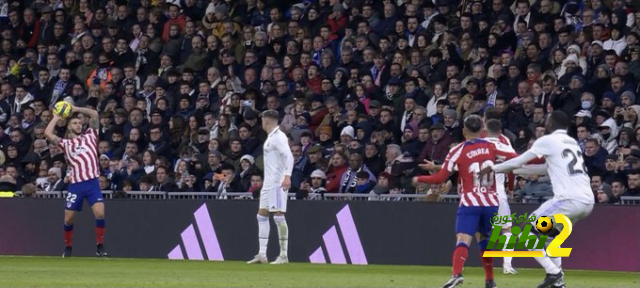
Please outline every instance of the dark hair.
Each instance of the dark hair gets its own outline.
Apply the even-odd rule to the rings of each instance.
[[[569,126],[569,118],[566,113],[563,112],[559,110],[556,110],[550,113],[549,119],[552,131],[558,130],[561,129],[567,129]]]
[[[484,116],[485,120],[498,119],[498,120],[502,118],[501,115],[501,114],[498,110],[498,109],[493,106],[490,106],[485,109]]]
[[[479,116],[475,115],[469,115],[464,121],[464,127],[473,133],[478,133],[482,130],[483,126],[483,121]]]
[[[498,134],[502,132],[502,124],[500,120],[494,119],[490,119],[486,121],[486,129],[488,133],[493,134]]]

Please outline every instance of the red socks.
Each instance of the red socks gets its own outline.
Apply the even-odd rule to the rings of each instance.
[[[491,257],[482,257],[484,250],[481,250],[480,255],[485,272],[485,280],[488,281],[493,280],[494,278],[493,270],[494,266],[494,259]]]
[[[484,252],[487,251],[488,240],[484,238],[479,244],[480,255],[485,272],[485,277],[487,282],[488,281],[495,279],[494,278],[493,270],[494,266],[493,264],[494,260],[492,257],[483,257]]]
[[[71,247],[73,243],[73,225],[64,225],[63,228],[63,235],[65,246],[66,247]]]
[[[453,276],[461,274],[464,267],[464,264],[468,257],[468,246],[464,243],[459,243],[454,250],[452,262],[453,262],[453,267],[452,274]]]
[[[96,219],[95,231],[96,235],[97,244],[100,245],[104,243],[105,227],[106,226],[105,219]]]

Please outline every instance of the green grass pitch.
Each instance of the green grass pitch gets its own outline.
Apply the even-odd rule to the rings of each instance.
[[[139,287],[286,287],[440,287],[450,276],[451,267],[371,265],[367,266],[345,265],[325,265],[302,263],[294,263],[286,265],[250,265],[240,262],[176,261],[172,260],[75,258],[62,259],[55,257],[0,257],[0,287],[113,287],[118,286]],[[640,273],[604,272],[565,270],[567,287],[640,287]],[[496,268],[496,281],[499,287],[535,287],[542,279],[545,273],[540,269],[519,269],[520,275],[501,275],[501,269]],[[467,268],[464,273],[465,277],[464,287],[484,287],[484,271],[480,268]]]

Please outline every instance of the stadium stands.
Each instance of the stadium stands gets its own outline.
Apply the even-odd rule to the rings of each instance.
[[[0,176],[11,176],[18,191],[31,182],[37,187],[37,192],[20,197],[63,197],[68,175],[62,151],[45,140],[44,131],[57,101],[65,100],[100,111],[100,184],[108,198],[163,199],[209,199],[250,198],[261,189],[262,144],[266,136],[260,125],[260,112],[270,108],[281,112],[281,129],[287,133],[296,160],[290,197],[297,199],[328,199],[457,201],[456,175],[447,185],[413,187],[410,177],[430,173],[416,166],[426,160],[441,164],[450,147],[462,141],[461,118],[495,108],[517,153],[525,150],[544,133],[545,115],[554,109],[563,111],[575,119],[569,132],[580,143],[598,204],[640,204],[640,31],[640,5],[636,1],[474,0],[352,1],[302,0],[298,1],[242,0],[38,1],[5,1],[0,4]],[[548,177],[517,177],[512,202],[536,203],[548,197]],[[233,168],[236,176],[225,180],[220,172],[223,167]],[[63,138],[66,129],[61,122],[56,133]]]

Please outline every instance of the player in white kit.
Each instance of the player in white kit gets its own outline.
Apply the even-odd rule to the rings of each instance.
[[[531,149],[519,156],[503,163],[485,169],[482,174],[486,174],[492,170],[497,173],[506,173],[513,170],[517,173],[524,172],[535,174],[549,174],[554,193],[553,198],[542,204],[533,214],[537,216],[552,216],[556,214],[564,214],[569,218],[573,225],[580,220],[587,217],[592,211],[594,203],[594,198],[591,190],[590,183],[581,149],[575,139],[567,135],[570,119],[563,111],[552,111],[547,119],[546,129],[549,134],[542,137],[535,141]],[[562,271],[560,258],[551,258],[545,253],[545,257],[536,257],[535,260],[539,262],[546,272],[545,278],[538,288],[551,287],[564,287],[564,275]],[[528,161],[544,156],[546,169],[539,169],[539,166],[523,167]],[[547,245],[560,233],[562,224],[557,224],[549,234]],[[537,233],[537,229],[531,232]]]
[[[262,128],[267,132],[268,136],[263,146],[264,172],[264,179],[261,191],[259,209],[257,214],[259,243],[259,253],[251,260],[246,263],[253,264],[267,263],[267,247],[270,231],[269,214],[273,213],[278,232],[280,248],[280,254],[272,264],[283,264],[288,263],[288,257],[287,253],[288,245],[288,228],[285,217],[288,191],[291,185],[291,176],[294,164],[294,159],[285,133],[280,130],[278,125],[279,117],[279,112],[272,110],[268,110],[262,113]]]
[[[501,134],[502,130],[502,123],[496,119],[485,120],[485,126],[486,134],[485,139],[493,143],[505,146],[515,153],[509,141],[505,136]],[[499,204],[498,213],[499,216],[511,215],[510,205],[509,207],[508,197],[505,186],[506,179],[506,175],[502,173],[495,174],[496,180],[496,187],[498,195]],[[503,266],[503,274],[517,274],[517,272],[512,265],[512,257],[504,257]],[[511,223],[507,222],[502,228],[502,234],[507,236],[507,238],[511,238]],[[512,251],[515,249],[509,249],[505,247],[502,251]]]

